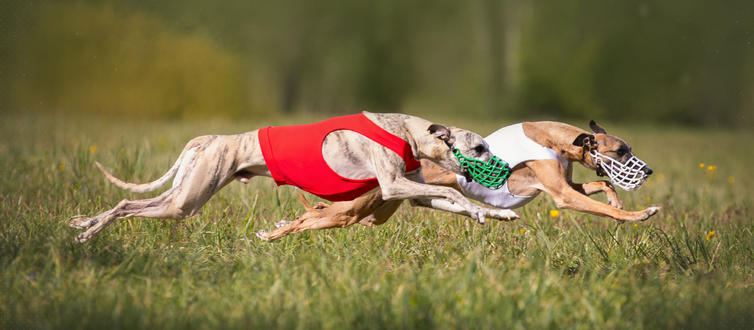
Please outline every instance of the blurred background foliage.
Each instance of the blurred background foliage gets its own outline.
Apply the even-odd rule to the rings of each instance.
[[[506,0],[386,0],[364,1],[252,0],[12,1],[4,1],[0,15],[0,84],[3,110],[140,116],[166,118],[249,117],[293,113],[343,113],[361,110],[511,118],[574,118],[728,126],[750,126],[754,120],[754,1],[651,0],[643,1],[587,0],[558,1]]]

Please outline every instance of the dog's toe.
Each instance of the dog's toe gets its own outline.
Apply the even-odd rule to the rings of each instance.
[[[519,219],[520,217],[518,214],[513,211],[509,210],[503,210],[503,215],[506,219],[511,220]]]
[[[654,215],[662,208],[657,206],[653,206],[648,208],[648,217]]]
[[[644,221],[648,219],[657,213],[657,212],[662,208],[657,206],[653,206],[644,210],[644,216],[639,220]]]
[[[269,233],[265,230],[258,230],[260,231],[256,232],[256,236],[262,240],[267,241],[269,241],[269,236],[268,238]]]
[[[68,222],[68,226],[73,228],[80,229],[86,229],[90,227],[94,224],[93,219],[89,218],[77,218]]]
[[[622,210],[624,209],[624,207],[623,203],[610,200],[608,201],[608,205],[609,205]]]
[[[77,218],[79,219],[75,219],[68,222],[68,226],[74,228],[79,229],[83,229],[83,227],[79,224],[85,219]]]
[[[519,218],[519,215],[514,212],[514,211],[506,209],[501,209],[496,211],[493,215],[494,218],[498,220],[514,220]]]
[[[84,243],[90,240],[92,236],[85,233],[83,233],[78,235],[77,235],[74,241],[78,243]]]
[[[274,224],[276,228],[279,228],[290,225],[291,223],[292,222],[285,219],[281,219],[281,221],[274,223]]]

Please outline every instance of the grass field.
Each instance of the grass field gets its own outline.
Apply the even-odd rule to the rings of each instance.
[[[518,211],[523,219],[508,223],[495,222],[482,226],[462,217],[403,205],[391,221],[377,228],[355,227],[293,235],[272,243],[260,242],[253,233],[302,211],[292,187],[275,188],[271,180],[256,178],[247,186],[234,182],[212,199],[201,215],[184,221],[129,219],[113,224],[91,242],[83,245],[72,242],[77,231],[64,225],[77,214],[93,215],[111,207],[121,199],[146,196],[128,193],[108,184],[93,164],[97,159],[121,178],[133,181],[152,181],[168,169],[186,141],[199,134],[242,132],[265,125],[309,121],[315,118],[234,122],[150,122],[138,120],[27,115],[0,117],[0,329],[27,328],[167,328],[721,328],[754,328],[754,240],[752,218],[752,132],[737,131],[604,125],[610,132],[628,139],[636,155],[651,164],[656,175],[636,193],[620,192],[630,210],[653,204],[664,206],[661,212],[644,223],[618,225],[609,219],[563,210],[553,218],[554,202],[545,195]],[[510,122],[449,122],[485,134]],[[594,175],[579,167],[576,179],[594,179]]]

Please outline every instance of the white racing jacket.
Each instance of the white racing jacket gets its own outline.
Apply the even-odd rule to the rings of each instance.
[[[561,159],[556,151],[545,147],[533,141],[524,134],[522,123],[504,127],[494,132],[485,138],[491,152],[508,163],[512,170],[520,163],[531,160],[553,159],[562,162],[564,166],[568,167],[568,162]],[[509,190],[507,181],[500,189],[493,190],[485,187],[473,181],[469,182],[464,176],[456,175],[457,181],[463,193],[467,196],[495,207],[506,209],[512,209],[521,207],[537,196],[521,196],[512,194]]]

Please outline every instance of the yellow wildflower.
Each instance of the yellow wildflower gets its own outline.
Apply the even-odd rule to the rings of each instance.
[[[524,234],[526,230],[524,228],[520,228],[519,232],[520,234]]]
[[[645,201],[647,202],[645,203],[650,203],[652,201],[651,197],[646,197]]]
[[[637,228],[638,226],[638,224],[636,223],[634,223],[634,227]]]
[[[90,153],[92,153],[96,152],[96,148],[97,149],[95,145],[91,145],[89,149]]]
[[[710,171],[712,171],[716,170],[717,166],[716,168],[716,165],[710,165],[706,168]]]
[[[727,180],[728,182],[728,183],[732,184],[735,183],[735,178],[733,176],[729,176]]]
[[[64,170],[65,168],[64,164],[60,163],[58,167],[60,171],[61,170]]]
[[[704,168],[705,166],[705,164],[704,163],[700,163],[699,166],[700,168]]]
[[[558,210],[550,210],[549,213],[550,217],[554,218],[559,216],[560,214]]]
[[[715,237],[716,232],[714,230],[709,232],[708,232],[706,236],[706,240],[709,241],[714,235]]]
[[[120,149],[121,154],[122,153],[126,152],[125,151],[125,150],[122,146]]]

